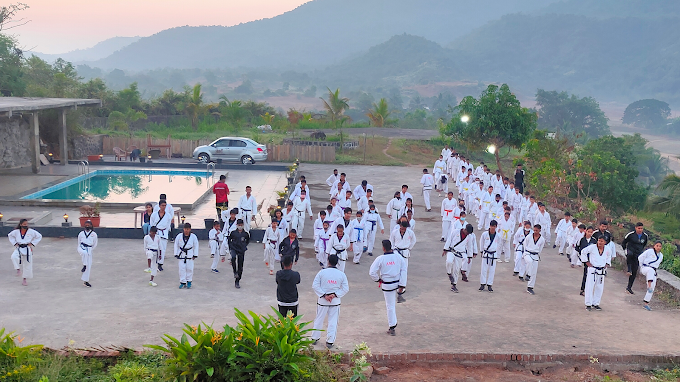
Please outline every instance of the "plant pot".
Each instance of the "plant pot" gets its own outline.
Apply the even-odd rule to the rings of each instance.
[[[286,202],[285,198],[279,198],[278,200],[277,198],[278,206],[281,208],[285,208],[286,204]]]
[[[90,220],[92,223],[94,228],[99,227],[100,225],[100,221],[101,217],[79,217],[80,225],[82,227],[84,227],[87,220]]]
[[[213,224],[215,220],[216,219],[204,219],[205,227],[206,230],[211,230],[213,228]]]
[[[149,150],[149,154],[151,157],[151,159],[159,159],[160,154],[161,150],[159,149],[151,149],[153,150]]]
[[[290,176],[286,179],[288,179],[288,183],[289,185],[293,184],[295,178],[293,177],[295,176]]]
[[[140,157],[139,159],[140,163],[145,163],[146,161],[146,157]]]
[[[87,158],[88,162],[95,162],[100,160],[100,156],[98,155],[88,155]]]

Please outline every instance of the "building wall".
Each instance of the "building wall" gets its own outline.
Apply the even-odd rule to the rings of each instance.
[[[84,136],[76,136],[71,139],[72,144],[72,148],[70,150],[70,158],[76,160],[85,158],[89,155],[98,155],[103,154],[103,138],[107,135],[100,135]]]
[[[4,116],[0,116],[0,168],[14,168],[31,166],[30,133],[30,124],[27,117],[16,115],[11,118]]]

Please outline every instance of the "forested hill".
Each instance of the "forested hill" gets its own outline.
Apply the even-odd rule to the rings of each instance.
[[[626,17],[647,18],[680,17],[680,1],[676,0],[563,0],[549,5],[535,12],[537,14],[548,14],[548,13],[581,15],[596,18]]]
[[[329,65],[381,43],[396,35],[406,33],[421,36],[441,44],[451,41],[490,21],[509,13],[534,11],[555,0],[319,0],[315,0],[276,17],[247,23],[231,27],[179,27],[163,31],[132,44],[104,59],[93,62],[91,66],[137,70],[171,67],[176,68],[253,67],[294,67],[298,70]]]
[[[100,42],[89,48],[76,50],[60,54],[47,54],[36,52],[26,52],[27,55],[35,54],[37,56],[49,62],[52,62],[59,58],[63,59],[70,62],[75,63],[98,60],[109,56],[116,51],[137,41],[141,38],[137,36],[135,37],[114,37]]]
[[[538,16],[520,15],[509,15],[488,24],[463,37],[457,39],[447,46],[457,59],[457,64],[471,76],[486,81],[502,81],[529,90],[538,88],[567,90],[574,93],[631,102],[643,98],[658,98],[677,105],[680,101],[680,18],[620,18],[598,19],[574,15],[547,14]]]

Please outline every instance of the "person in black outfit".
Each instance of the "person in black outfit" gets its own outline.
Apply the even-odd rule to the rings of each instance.
[[[576,246],[575,248],[578,253],[579,258],[583,263],[583,267],[584,269],[582,281],[580,293],[581,297],[585,295],[585,284],[588,272],[588,268],[583,260],[580,255],[582,250],[588,246],[592,244],[596,244],[597,240],[593,233],[595,227],[588,226],[585,231],[584,235]]]
[[[633,294],[632,287],[638,272],[639,262],[638,257],[643,251],[649,240],[648,236],[644,231],[643,223],[639,222],[635,225],[635,230],[628,233],[621,244],[623,249],[627,251],[626,257],[627,263],[627,273],[629,276],[628,284],[626,290],[628,293]]]
[[[228,241],[231,257],[231,262],[234,274],[235,282],[235,286],[238,290],[240,287],[240,281],[243,271],[244,258],[250,238],[249,233],[244,230],[244,223],[242,219],[238,219],[236,223],[238,228],[230,233]]]
[[[292,270],[293,260],[292,256],[287,256],[282,259],[283,270],[277,271],[276,275],[277,291],[277,299],[280,313],[285,317],[290,312],[292,313],[292,317],[296,317],[298,309],[298,295],[297,284],[301,282],[300,273]]]
[[[518,164],[514,175],[514,181],[515,187],[519,189],[519,192],[523,194],[524,192],[524,180],[525,172],[522,168],[522,164]]]
[[[289,237],[282,240],[279,247],[279,252],[282,260],[281,262],[282,270],[284,265],[283,261],[286,257],[290,257],[295,264],[297,264],[299,257],[299,245],[295,229],[290,229]]]

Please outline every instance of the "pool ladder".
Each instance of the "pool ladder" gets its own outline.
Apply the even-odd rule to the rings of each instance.
[[[210,177],[214,177],[215,171],[215,163],[210,162],[210,163],[207,164],[207,176]]]
[[[89,161],[85,160],[84,160],[78,163],[78,171],[79,175],[82,174],[87,174],[90,172]]]

